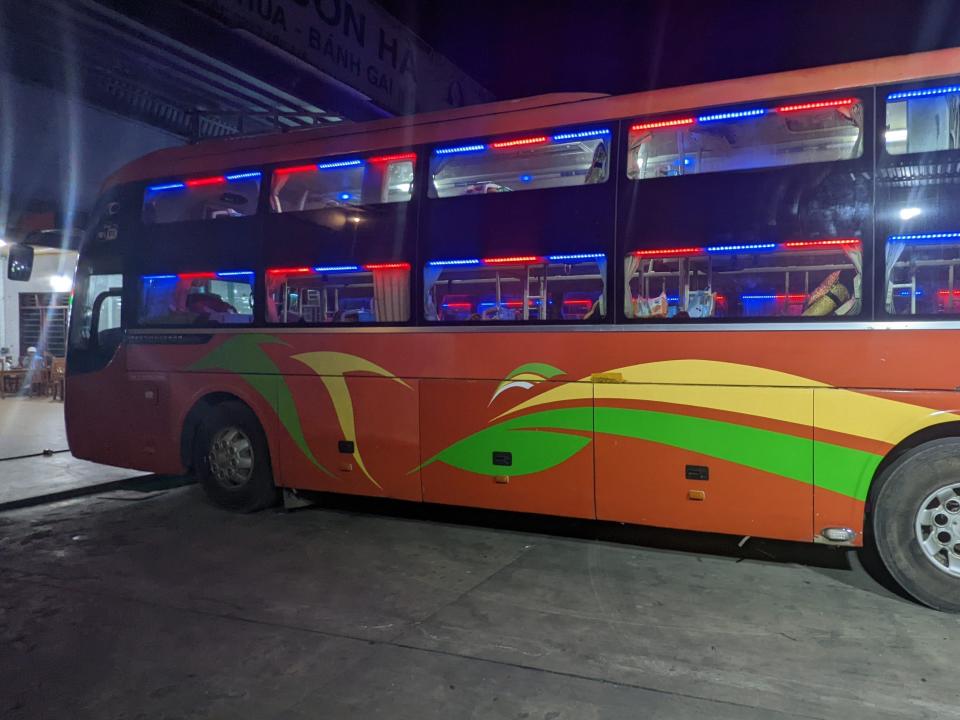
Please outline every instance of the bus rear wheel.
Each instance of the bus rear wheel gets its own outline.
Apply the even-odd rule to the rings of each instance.
[[[950,438],[930,442],[910,450],[894,462],[881,474],[872,499],[871,526],[873,541],[879,555],[890,574],[909,595],[929,607],[948,612],[960,612],[960,438]]]
[[[276,504],[279,496],[273,481],[268,448],[263,431],[253,412],[242,403],[229,402],[214,406],[201,423],[195,448],[194,468],[198,478],[208,496],[221,507],[240,512],[254,512]]]

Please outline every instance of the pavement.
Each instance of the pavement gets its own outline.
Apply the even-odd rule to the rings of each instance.
[[[11,396],[0,399],[0,460],[41,453],[45,450],[56,451],[65,451],[68,447],[64,423],[64,403],[52,401],[48,398]]]
[[[74,458],[69,454],[64,425],[63,402],[53,402],[48,398],[6,397],[0,401],[0,510],[8,508],[69,497],[120,484],[129,479],[145,477],[144,473],[92,463]]]
[[[0,718],[25,718],[412,718],[663,719],[959,718],[954,657],[960,618],[930,611],[891,593],[864,571],[852,551],[751,540],[739,549],[737,539],[598,523],[323,497],[322,507],[235,515],[209,505],[196,485],[137,493],[128,489],[0,514]]]

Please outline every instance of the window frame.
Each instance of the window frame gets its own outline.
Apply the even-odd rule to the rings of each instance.
[[[607,252],[599,250],[595,252],[604,254],[607,265],[604,281],[606,311],[604,315],[600,315],[588,321],[573,319],[522,320],[427,320],[424,293],[424,272],[429,263],[440,259],[426,260],[420,263],[420,270],[418,274],[418,283],[420,291],[416,302],[417,308],[416,314],[418,326],[426,328],[476,328],[481,327],[493,330],[497,328],[524,328],[548,330],[552,329],[600,326],[614,324],[614,311],[612,307],[611,275],[610,258]],[[505,267],[516,267],[516,265],[505,265]],[[545,261],[548,256],[542,256]]]
[[[876,104],[873,100],[874,86],[861,86],[809,94],[772,97],[737,103],[711,106],[698,106],[652,115],[627,116],[621,119],[623,126],[623,179],[633,183],[669,180],[684,177],[751,172],[760,172],[815,165],[830,165],[847,162],[861,162],[868,158],[869,134],[875,132],[876,122],[870,118]],[[789,163],[742,168],[735,168],[706,172],[699,172],[682,175],[645,178],[633,178],[629,176],[631,127],[635,124],[649,122],[666,122],[688,118],[696,119],[701,116],[735,114],[763,108],[766,114],[778,107],[839,100],[851,98],[863,108],[863,139],[860,153],[857,157],[796,163]]]
[[[392,148],[360,151],[349,153],[340,153],[266,164],[263,169],[266,179],[261,188],[261,212],[266,215],[294,215],[299,213],[318,212],[323,208],[282,211],[274,210],[271,203],[274,183],[280,171],[286,168],[305,167],[312,164],[336,163],[357,160],[367,163],[373,158],[385,158],[402,155],[413,155],[413,179],[411,183],[410,197],[405,200],[385,202],[348,204],[343,206],[349,208],[360,208],[378,206],[403,205],[419,201],[420,193],[418,179],[423,160],[423,147],[408,145]]]
[[[139,203],[136,214],[138,224],[144,228],[150,228],[170,226],[179,226],[192,223],[205,224],[214,221],[248,221],[261,215],[264,210],[264,189],[267,184],[268,172],[265,166],[261,165],[247,165],[199,174],[157,177],[138,183]],[[146,222],[143,216],[147,195],[151,187],[181,183],[185,184],[189,181],[218,177],[226,178],[231,175],[238,175],[255,172],[259,174],[256,202],[251,212],[240,216],[230,217],[198,219],[183,219],[166,222]]]
[[[909,82],[900,82],[875,85],[876,97],[875,149],[878,161],[884,164],[895,164],[900,160],[906,161],[925,155],[929,155],[939,158],[949,157],[953,153],[953,158],[960,159],[960,148],[894,153],[888,152],[885,138],[888,96],[896,92],[927,89],[955,85],[960,87],[960,75],[955,76],[944,76]]]
[[[571,133],[607,130],[608,151],[607,156],[607,174],[601,182],[589,183],[590,187],[606,185],[616,175],[615,158],[619,157],[616,149],[620,143],[619,132],[620,118],[612,118],[605,121],[587,121],[582,123],[518,130],[505,134],[494,134],[453,139],[448,141],[428,144],[426,157],[423,196],[427,202],[445,201],[461,198],[495,196],[502,193],[480,193],[460,194],[443,197],[434,193],[432,166],[438,149],[484,145],[484,152],[490,151],[489,143],[505,142],[532,137],[543,136],[550,140],[555,136]],[[568,190],[589,185],[585,183],[580,183],[547,188],[532,188],[515,191],[522,193],[534,191],[555,191]]]

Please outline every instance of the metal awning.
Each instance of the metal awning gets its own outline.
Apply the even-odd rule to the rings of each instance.
[[[364,120],[388,115],[360,93],[243,32],[229,29],[179,2],[145,3],[85,0],[37,0],[27,3],[10,0],[0,0],[0,61],[13,75],[74,94],[101,108],[140,121],[191,140],[301,128],[353,120]]]

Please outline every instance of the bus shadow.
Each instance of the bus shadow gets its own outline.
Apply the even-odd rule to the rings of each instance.
[[[805,543],[736,536],[612,522],[433,504],[334,494],[300,493],[320,508],[351,513],[382,515],[422,521],[544,535],[572,539],[612,543],[666,551],[731,558],[737,560],[802,566],[851,587],[889,598],[893,597],[914,603],[889,574],[872,548],[857,549]]]

